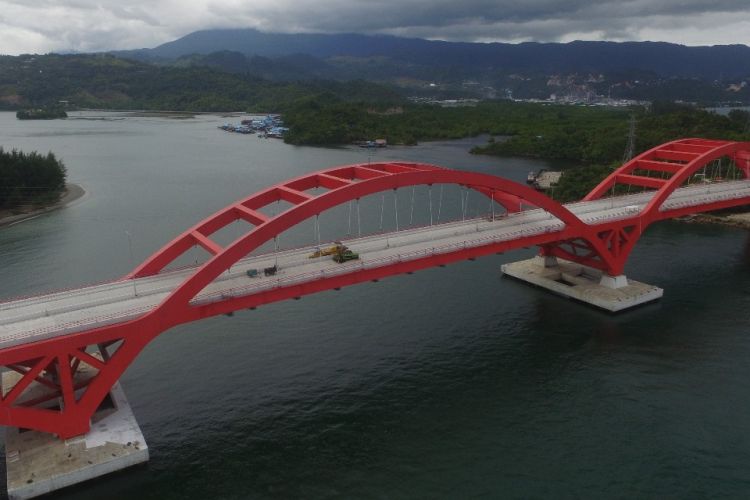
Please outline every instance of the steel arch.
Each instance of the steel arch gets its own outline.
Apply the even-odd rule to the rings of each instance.
[[[612,275],[620,274],[629,253],[647,225],[657,220],[682,214],[678,211],[661,209],[668,196],[693,173],[715,158],[728,155],[741,167],[747,178],[750,171],[750,144],[689,139],[666,144],[653,149],[622,166],[584,199],[590,201],[603,197],[613,185],[626,183],[658,189],[649,206],[633,217],[603,224],[586,224],[565,207],[526,186],[491,175],[445,169],[425,164],[400,162],[350,165],[310,173],[268,188],[232,204],[187,230],[153,255],[123,279],[156,275],[187,250],[197,244],[213,255],[155,308],[133,320],[0,350],[0,364],[20,373],[17,384],[0,398],[0,424],[37,429],[66,438],[88,432],[89,419],[113,385],[146,345],[155,337],[176,325],[219,314],[343,286],[523,246],[538,245],[549,255],[557,255],[602,269]],[[412,185],[457,184],[473,189],[497,201],[512,211],[524,204],[544,209],[564,223],[564,228],[559,231],[416,260],[316,281],[302,286],[295,285],[205,305],[190,304],[193,298],[227,268],[285,230],[332,207],[375,193]],[[238,219],[251,223],[253,229],[226,247],[220,247],[210,236]],[[82,363],[97,369],[96,375],[76,386],[73,374]],[[51,390],[46,396],[22,400],[25,389],[35,381]],[[262,208],[281,199],[292,204],[291,208],[273,217],[264,214]],[[671,174],[668,179],[646,178],[637,172],[650,169]],[[57,398],[62,402],[58,410],[44,409],[39,404]],[[706,210],[721,208],[729,204],[716,203],[700,207]],[[322,187],[328,190],[315,196],[306,191]],[[101,354],[96,356],[88,352],[93,346]]]
[[[291,227],[330,208],[368,195],[399,188],[420,185],[451,184],[462,185],[496,199],[511,209],[520,202],[544,209],[565,223],[563,234],[571,235],[583,232],[585,224],[566,208],[531,188],[499,177],[478,173],[445,169],[429,165],[408,163],[379,163],[338,167],[308,174],[273,186],[232,204],[189,229],[158,251],[123,279],[155,275],[195,244],[214,254],[159,305],[142,316],[130,321],[0,350],[0,365],[17,367],[22,376],[15,388],[3,398],[0,407],[0,424],[31,428],[54,433],[65,438],[88,432],[90,418],[111,387],[145,346],[159,334],[179,324],[257,304],[270,302],[449,262],[494,251],[490,249],[457,252],[404,265],[398,264],[374,271],[364,271],[355,277],[344,276],[339,279],[323,280],[302,291],[284,289],[252,301],[242,298],[215,306],[197,307],[190,304],[191,299],[226,269],[261,245]],[[40,373],[51,372],[58,381],[53,397],[60,397],[63,403],[58,411],[14,404],[23,389],[33,381],[41,381]],[[212,234],[240,218],[256,226],[224,249],[209,238]],[[98,368],[98,373],[81,387],[74,387],[72,374],[81,362]],[[292,208],[273,217],[265,216],[260,209],[282,199],[293,204]],[[321,187],[328,188],[327,192],[314,196],[305,191]],[[92,345],[100,348],[101,359],[86,352]],[[534,237],[525,244],[540,244],[547,240]]]
[[[637,241],[648,226],[657,221],[682,215],[673,211],[663,211],[662,207],[671,194],[699,170],[711,162],[723,157],[729,157],[746,178],[750,178],[750,143],[692,138],[668,142],[644,152],[618,168],[591,191],[582,201],[594,201],[603,197],[617,186],[632,186],[655,189],[655,193],[649,202],[630,223],[614,222],[591,227],[588,237],[543,246],[542,253],[557,256],[598,268],[613,276],[621,275],[627,260]],[[718,204],[714,207],[706,207],[706,211],[725,207]],[[661,176],[651,176],[652,171]],[[576,248],[581,249],[582,253],[576,253]]]

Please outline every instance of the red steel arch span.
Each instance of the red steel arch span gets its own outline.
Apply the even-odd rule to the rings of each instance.
[[[745,178],[750,178],[750,143],[692,138],[672,141],[653,148],[637,156],[618,168],[590,192],[582,201],[595,201],[622,188],[656,190],[646,206],[632,218],[589,226],[587,233],[579,237],[542,246],[542,254],[560,257],[603,270],[610,276],[622,275],[627,258],[645,229],[654,222],[698,212],[716,210],[744,204],[733,200],[719,201],[699,207],[691,206],[680,209],[665,209],[664,205],[671,194],[700,170],[715,161],[728,157]]]
[[[695,172],[717,158],[728,156],[750,177],[750,143],[687,139],[668,143],[648,151],[619,168],[588,195],[586,201],[599,199],[615,186],[627,185],[656,189],[650,203],[637,215],[605,224],[587,224],[563,206],[531,188],[493,175],[447,169],[424,164],[395,162],[343,166],[312,173],[275,185],[234,203],[182,233],[123,279],[155,276],[196,244],[212,255],[156,307],[135,319],[0,349],[0,365],[20,374],[16,383],[0,400],[0,424],[50,432],[66,438],[88,432],[91,417],[116,381],[145,346],[159,334],[179,324],[286,299],[520,247],[538,245],[544,254],[560,256],[602,269],[614,276],[621,274],[625,259],[648,223],[682,214],[682,210],[660,210],[666,198]],[[542,208],[563,223],[561,230],[468,248],[463,248],[375,268],[359,268],[347,273],[303,283],[280,286],[264,291],[204,304],[191,302],[204,288],[235,263],[286,230],[330,208],[376,193],[406,187],[439,184],[461,185],[477,191],[515,212],[524,205]],[[224,248],[211,239],[211,235],[239,219],[249,222],[253,228]],[[279,200],[290,202],[292,208],[272,217],[261,210]],[[84,381],[74,376],[82,364],[90,366],[95,374]],[[699,209],[712,210],[740,204],[735,200],[724,200]],[[664,179],[645,174],[653,171],[665,173]],[[307,191],[323,187],[327,191],[314,195]],[[29,398],[26,391],[33,384],[37,390]]]

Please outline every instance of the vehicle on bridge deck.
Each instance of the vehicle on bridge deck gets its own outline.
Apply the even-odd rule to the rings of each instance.
[[[333,260],[338,263],[343,263],[351,260],[355,260],[359,259],[359,253],[354,252],[344,245],[337,245],[336,252],[333,257]]]
[[[264,268],[264,275],[267,276],[272,276],[276,274],[278,270],[278,267],[279,266],[275,265],[271,267]]]
[[[332,246],[322,249],[317,247],[316,251],[310,254],[309,258],[318,258],[322,256],[327,256],[335,254],[338,250],[342,243],[337,241]]]

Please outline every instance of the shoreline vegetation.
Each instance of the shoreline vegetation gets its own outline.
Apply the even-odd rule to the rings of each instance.
[[[61,204],[62,199],[67,198],[65,204],[70,200],[69,195],[76,195],[80,188],[66,188],[67,171],[64,164],[51,152],[44,156],[36,152],[26,153],[16,150],[6,151],[0,146],[0,217],[4,220],[19,215],[23,216],[36,213]]]
[[[391,144],[414,144],[419,140],[443,140],[490,134],[488,144],[471,149],[472,154],[537,158],[561,161],[572,166],[563,168],[564,174],[548,195],[560,203],[580,200],[623,163],[623,154],[627,147],[630,124],[634,121],[634,156],[666,142],[687,137],[696,137],[743,141],[750,141],[750,112],[735,109],[724,116],[689,105],[657,100],[649,107],[611,108],[557,105],[503,101],[487,101],[471,107],[443,108],[436,106],[407,105],[396,108],[365,108],[360,104],[333,102],[326,103],[310,102],[283,116],[291,129],[284,141],[296,144],[352,143],[359,137],[383,137]],[[716,223],[750,229],[750,213],[698,215],[696,222]],[[740,172],[726,161],[711,166],[708,173],[696,174],[694,182],[702,175],[701,181],[739,178]]]
[[[40,108],[20,110],[16,112],[16,118],[20,120],[44,120],[63,119],[69,117],[63,108],[49,107],[45,108]]]
[[[627,145],[630,126],[634,123],[634,156],[664,143],[687,137],[744,141],[750,140],[750,112],[734,109],[725,116],[689,105],[657,100],[648,107],[616,108],[525,103],[506,101],[486,101],[470,107],[447,108],[425,105],[406,105],[395,108],[375,108],[353,103],[310,101],[284,115],[285,122],[291,129],[284,141],[294,144],[336,144],[356,142],[358,138],[384,137],[390,144],[412,144],[424,140],[442,140],[489,134],[488,144],[471,149],[472,154],[537,158],[558,161],[567,165],[559,182],[547,194],[561,203],[579,200],[622,164]],[[728,165],[721,165],[710,170],[717,171],[716,178],[735,178],[740,174]]]
[[[571,166],[563,167],[565,174],[548,194],[556,200],[563,203],[580,199],[622,163],[631,121],[636,123],[634,154],[638,154],[660,144],[683,137],[696,137],[750,141],[750,112],[738,110],[721,115],[688,105],[656,101],[649,107],[614,108],[559,105],[505,101],[485,101],[469,107],[443,107],[432,105],[407,104],[395,106],[385,100],[375,104],[345,101],[329,94],[302,99],[282,114],[290,130],[284,142],[297,145],[332,145],[351,144],[374,137],[383,137],[391,144],[415,144],[419,141],[456,139],[489,134],[488,142],[471,150],[472,154],[537,158],[561,161]],[[161,110],[142,110],[134,113],[164,114]],[[0,210],[4,207],[0,189]],[[0,167],[0,186],[2,186],[2,171]]]

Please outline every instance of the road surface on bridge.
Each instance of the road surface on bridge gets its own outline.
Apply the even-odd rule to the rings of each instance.
[[[360,259],[337,265],[330,257],[308,258],[314,248],[308,247],[249,257],[240,261],[203,290],[190,304],[201,305],[233,297],[251,295],[265,290],[299,284],[319,279],[387,265],[463,248],[484,246],[489,243],[560,231],[565,224],[542,209],[530,209],[491,220],[489,214],[485,217],[342,240],[349,247],[360,254]],[[133,280],[123,280],[0,303],[0,349],[122,322],[138,317],[153,309],[194,272],[194,266]],[[587,224],[595,225],[635,216],[654,195],[653,191],[564,205]],[[674,191],[660,210],[665,211],[750,196],[750,179],[683,187]],[[262,269],[277,264],[279,269],[275,276],[264,276]],[[245,273],[250,269],[260,269],[259,277],[250,278]]]

